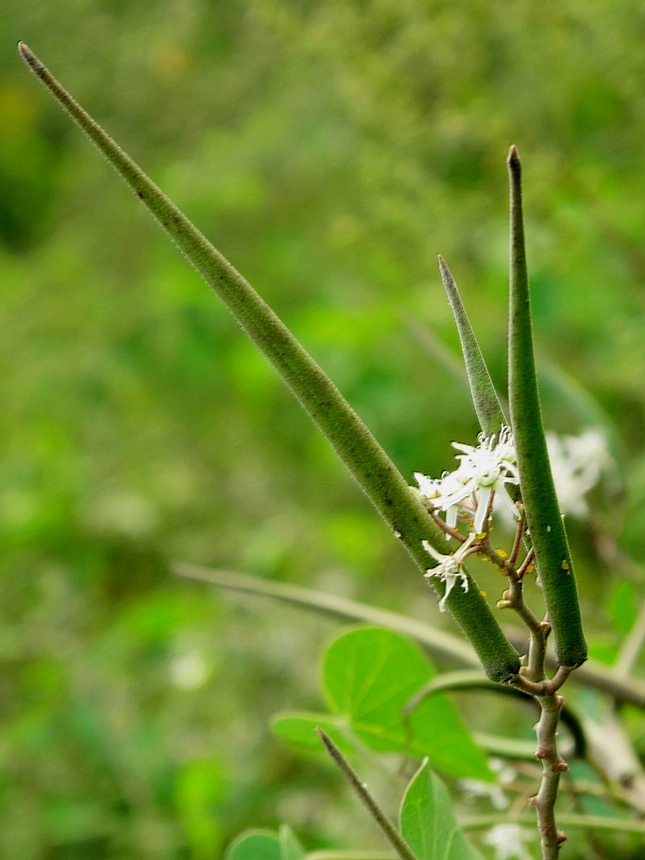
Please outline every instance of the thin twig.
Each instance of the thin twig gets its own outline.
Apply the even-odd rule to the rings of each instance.
[[[519,684],[509,685],[501,685],[490,681],[474,670],[466,669],[442,673],[432,678],[413,695],[403,708],[404,717],[409,717],[428,696],[448,692],[486,692],[497,695],[511,696],[517,699],[521,698],[524,702],[532,701],[540,713],[540,704],[535,694],[524,689]],[[570,732],[573,740],[570,753],[577,758],[585,758],[587,748],[583,726],[574,712],[564,706],[560,715],[560,719]],[[559,682],[555,678],[544,683],[540,688],[548,690],[548,684],[559,684],[563,682],[562,675]],[[534,749],[527,759],[534,755]],[[499,752],[503,755],[503,749]]]
[[[558,816],[562,824],[572,829],[577,828],[585,830],[591,828],[595,830],[625,832],[643,834],[643,822],[635,819],[620,818],[562,813]],[[508,823],[508,817],[497,814],[491,814],[460,819],[460,826],[465,830],[476,830],[488,828],[500,823]],[[530,825],[534,820],[525,816],[515,818],[513,822]]]
[[[633,667],[636,662],[645,642],[645,601],[644,601],[630,632],[624,642],[614,665],[614,672],[617,676],[627,678],[630,674]]]
[[[438,527],[445,532],[447,536],[452,537],[460,543],[464,542],[466,538],[459,530],[450,526],[443,520],[439,516],[434,508],[428,508],[431,517]]]
[[[344,621],[376,624],[400,632],[416,641],[429,653],[454,665],[473,668],[480,665],[473,651],[466,642],[451,634],[404,615],[302,586],[278,582],[247,574],[182,562],[171,564],[172,572],[184,578],[198,580],[223,588],[243,593],[268,597]],[[611,669],[591,659],[574,673],[572,681],[606,692],[617,704],[630,704],[645,711],[645,683],[634,678],[622,679],[616,677]],[[508,630],[509,638],[518,650],[525,648],[525,633],[517,628]],[[546,663],[548,669],[558,669],[552,657],[547,654]]]
[[[528,630],[529,638],[527,664],[521,671],[523,677],[534,682],[544,680],[545,674],[546,637],[549,628],[537,618],[525,603],[523,589],[523,574],[527,567],[526,558],[518,570],[511,560],[517,552],[518,535],[521,539],[521,530],[518,528],[512,554],[508,559],[504,559],[495,551],[490,551],[490,545],[481,553],[488,556],[496,565],[504,570],[509,582],[509,588],[504,592],[502,600],[498,601],[497,606],[501,609],[512,609],[518,616]],[[527,554],[527,559],[534,553],[531,548]]]
[[[523,574],[515,566],[513,558],[517,556],[519,540],[521,540],[522,530],[518,527],[511,556],[507,557],[498,551],[493,549],[488,539],[484,540],[479,551],[481,555],[489,559],[498,569],[503,570],[509,581],[509,587],[504,593],[502,599],[496,604],[499,609],[512,609],[522,621],[529,632],[528,665],[522,669],[524,675],[534,681],[542,680],[545,676],[544,671],[546,637],[547,629],[537,618],[525,603],[523,595]],[[525,560],[520,568],[525,570]],[[532,550],[526,555],[532,554]]]
[[[537,682],[531,679],[528,671],[525,672],[521,670],[515,684],[517,688],[525,692],[538,698],[545,696],[553,695],[564,683],[572,670],[560,666],[551,680],[546,678]]]
[[[530,547],[525,558],[522,563],[518,569],[518,576],[522,579],[527,572],[534,563],[534,548]]]
[[[330,756],[348,782],[351,787],[366,807],[385,837],[390,843],[401,860],[417,860],[416,856],[379,806],[368,790],[366,784],[362,782],[354,770],[328,735],[320,728],[315,729]]]
[[[524,533],[524,519],[519,519],[516,529],[516,532],[512,549],[508,560],[511,565],[515,566],[516,564],[522,542],[522,538]]]
[[[555,818],[555,806],[561,774],[568,770],[568,765],[559,754],[556,743],[557,728],[559,717],[564,701],[562,697],[556,694],[539,697],[542,710],[540,719],[536,726],[538,746],[536,756],[542,763],[542,777],[538,793],[529,801],[536,809],[541,842],[543,860],[556,860],[561,845],[566,839],[566,835],[558,829]]]
[[[374,606],[307,587],[266,579],[248,574],[182,562],[172,564],[172,571],[181,577],[200,581],[237,592],[267,597],[343,621],[354,623],[361,622],[382,626],[408,636],[419,644],[430,654],[453,665],[472,668],[481,666],[474,652],[467,642],[451,634],[404,615]]]

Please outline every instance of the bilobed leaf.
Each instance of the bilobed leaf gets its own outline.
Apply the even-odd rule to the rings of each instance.
[[[512,146],[508,161],[511,195],[511,235],[509,339],[509,402],[521,492],[540,582],[552,631],[556,658],[563,667],[574,668],[586,660],[587,648],[583,633],[572,559],[554,487],[542,419],[534,356],[530,300],[523,223],[521,185],[521,165],[516,149]]]
[[[288,825],[283,824],[280,828],[279,835],[280,850],[281,850],[280,860],[305,860],[305,852],[300,843],[291,829]]]
[[[249,831],[240,835],[233,843],[226,855],[226,860],[283,860],[279,838],[273,833],[266,831]]]
[[[431,770],[428,762],[425,761],[408,786],[403,799],[400,816],[400,830],[403,837],[414,852],[418,860],[481,860],[481,856],[467,841],[456,820],[451,800],[447,790],[441,781]]]
[[[382,628],[366,627],[346,632],[333,641],[325,653],[323,665],[323,682],[326,696],[332,711],[346,718],[353,732],[369,747],[380,752],[397,752],[422,758],[428,756],[436,768],[453,776],[489,780],[493,778],[484,755],[447,697],[439,694],[428,697],[408,716],[404,710],[412,697],[436,672],[419,648],[403,636]]]

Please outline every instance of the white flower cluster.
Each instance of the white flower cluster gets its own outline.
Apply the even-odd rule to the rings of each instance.
[[[426,571],[426,577],[437,577],[445,583],[445,592],[439,603],[439,611],[445,611],[445,603],[455,584],[459,582],[464,591],[468,590],[469,580],[462,566],[469,554],[476,552],[475,541],[485,535],[496,499],[501,499],[513,515],[517,517],[517,510],[506,488],[507,483],[518,484],[518,480],[511,430],[503,426],[499,435],[490,437],[480,436],[478,447],[457,443],[452,444],[461,453],[456,456],[461,465],[454,471],[443,475],[441,479],[433,479],[419,473],[415,473],[420,492],[434,511],[444,511],[446,529],[454,530],[458,522],[466,522],[469,528],[469,534],[452,554],[439,553],[428,541],[423,541],[424,548],[437,561],[437,566]]]
[[[525,844],[532,839],[532,833],[517,823],[507,823],[494,826],[483,839],[483,843],[494,848],[496,860],[531,860],[531,855]]]
[[[461,543],[453,553],[444,554],[438,551],[427,541],[422,542],[424,547],[437,563],[436,567],[428,570],[425,577],[438,577],[447,586],[438,607],[444,612],[447,597],[458,582],[465,592],[469,586],[468,577],[463,568],[464,562],[469,555],[478,551],[477,541],[485,538],[493,511],[505,514],[517,523],[520,515],[508,491],[507,485],[519,485],[519,479],[512,433],[509,427],[503,426],[499,434],[488,437],[481,433],[477,447],[453,442],[459,464],[456,470],[444,473],[438,480],[415,472],[420,492],[431,511],[443,513],[445,519],[439,523],[445,528],[447,540],[460,537],[456,532],[458,525],[465,524],[469,535],[461,535]],[[598,430],[590,429],[578,436],[557,436],[551,433],[547,434],[547,441],[557,495],[562,513],[581,518],[588,516],[586,494],[597,484],[610,463],[604,436]]]
[[[599,483],[604,474],[611,470],[611,462],[605,437],[598,429],[589,428],[578,436],[567,435],[561,436],[551,432],[546,433],[547,446],[561,513],[583,520],[589,516],[589,509],[586,497],[590,490]]]
[[[436,577],[443,581],[446,586],[444,594],[439,603],[439,608],[441,612],[445,611],[445,603],[455,584],[459,581],[464,591],[468,591],[469,585],[468,577],[463,568],[464,561],[472,551],[472,545],[477,536],[472,532],[467,539],[463,542],[453,554],[447,555],[440,553],[425,539],[422,543],[424,548],[437,562],[437,566],[427,570],[425,574],[426,578]]]
[[[435,509],[444,512],[446,525],[454,529],[458,519],[471,523],[476,535],[483,534],[487,529],[494,501],[501,501],[517,518],[517,511],[506,487],[507,483],[519,484],[511,430],[503,426],[499,435],[489,437],[479,436],[480,444],[476,447],[454,442],[452,446],[462,453],[456,455],[461,464],[454,472],[447,472],[439,479],[432,479],[420,473],[415,473],[420,492]]]

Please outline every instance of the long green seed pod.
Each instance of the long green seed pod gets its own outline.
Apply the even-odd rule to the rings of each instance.
[[[422,547],[423,539],[445,549],[445,538],[429,516],[421,500],[409,487],[399,471],[335,386],[271,309],[240,274],[212,245],[121,148],[106,133],[64,89],[26,45],[19,43],[19,50],[28,66],[103,154],[152,214],[202,277],[226,305],[243,329],[268,358],[350,471],[377,510],[404,545],[420,569],[424,571],[435,563]],[[455,587],[446,602],[447,607],[475,650],[488,677],[497,681],[509,681],[519,671],[519,658],[473,580],[469,579],[468,592]],[[443,597],[444,584],[432,582],[435,589]]]
[[[529,288],[524,237],[521,185],[521,166],[516,147],[511,147],[508,162],[510,185],[510,304],[509,335],[509,403],[522,497],[549,621],[553,632],[555,657],[563,667],[574,668],[585,661],[587,653],[572,562],[566,534],[554,487],[543,426],[534,357]]]

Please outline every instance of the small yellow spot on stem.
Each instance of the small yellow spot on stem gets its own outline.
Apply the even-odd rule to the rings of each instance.
[[[561,563],[561,569],[565,571],[568,571],[570,568],[568,563],[566,559],[563,559]]]

